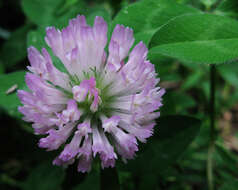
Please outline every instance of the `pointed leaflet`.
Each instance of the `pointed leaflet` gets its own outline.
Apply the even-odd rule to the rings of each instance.
[[[152,38],[150,45],[150,58],[155,60],[157,56],[163,55],[178,59],[185,62],[207,64],[217,64],[235,61],[238,57],[238,22],[234,20],[227,17],[208,14],[190,14],[186,15],[180,16],[172,20],[163,26],[156,32]]]

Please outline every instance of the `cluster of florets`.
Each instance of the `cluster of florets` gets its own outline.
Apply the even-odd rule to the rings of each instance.
[[[51,27],[47,27],[45,40],[48,45],[53,51],[54,55],[58,57],[68,72],[62,72],[57,69],[52,62],[51,56],[44,47],[40,53],[35,47],[28,48],[28,56],[31,66],[28,67],[29,71],[26,75],[26,83],[30,90],[29,92],[21,90],[18,91],[18,95],[23,105],[18,109],[24,116],[25,121],[32,122],[35,133],[46,135],[46,137],[40,139],[39,146],[50,151],[63,147],[63,151],[60,154],[53,162],[53,164],[66,166],[78,159],[78,171],[85,172],[90,170],[93,158],[98,155],[101,160],[101,167],[113,167],[119,154],[123,161],[133,158],[138,149],[137,140],[144,142],[152,135],[155,123],[154,119],[159,117],[158,109],[161,105],[161,98],[164,93],[164,89],[160,89],[157,85],[159,81],[156,77],[156,73],[154,67],[146,58],[148,50],[142,42],[136,45],[130,53],[129,52],[134,42],[133,31],[129,28],[121,25],[117,25],[114,30],[108,48],[108,54],[105,50],[107,43],[107,23],[100,17],[96,17],[93,27],[88,26],[84,16],[79,15],[77,18],[71,20],[68,26],[61,31]]]

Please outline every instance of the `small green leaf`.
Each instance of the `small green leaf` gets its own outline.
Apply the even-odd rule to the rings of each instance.
[[[31,171],[31,172],[27,179],[23,182],[22,187],[23,190],[33,190],[31,189],[38,190],[56,190],[60,189],[61,184],[63,181],[65,174],[62,168],[61,168],[54,166],[50,163],[43,163]]]
[[[209,14],[192,14],[180,16],[172,20],[158,30],[154,35],[151,41],[150,47],[152,48],[150,51],[150,55],[154,60],[156,56],[164,55],[175,58],[185,62],[207,64],[216,64],[228,62],[232,62],[238,59],[238,22],[232,19],[222,16],[213,15]]]
[[[20,104],[19,98],[17,97],[16,90],[19,89],[26,89],[26,86],[24,80],[25,72],[23,71],[17,71],[19,72],[15,72],[8,74],[1,74],[0,77],[0,84],[1,88],[0,95],[0,107],[4,109],[6,111],[12,116],[16,117],[20,117],[21,115],[18,111],[18,109],[17,109]],[[9,91],[9,93],[6,92]],[[16,88],[13,87],[15,86]],[[11,89],[12,87],[12,91]]]

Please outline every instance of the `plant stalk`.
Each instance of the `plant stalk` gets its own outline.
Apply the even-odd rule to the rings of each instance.
[[[216,133],[215,128],[215,83],[216,69],[215,65],[211,65],[210,68],[210,138],[208,150],[207,165],[207,171],[208,189],[210,190],[214,190],[214,186],[213,171],[213,154],[214,150]]]

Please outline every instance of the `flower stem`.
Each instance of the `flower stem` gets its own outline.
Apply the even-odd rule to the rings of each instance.
[[[120,190],[120,186],[119,182],[118,175],[116,168],[104,168],[106,169],[101,169],[100,178],[101,183],[100,185],[100,189],[103,190]]]
[[[210,70],[210,138],[208,150],[207,165],[207,171],[208,189],[210,190],[214,190],[213,173],[213,156],[215,140],[216,131],[215,130],[215,80],[216,70],[215,65],[211,65]]]

